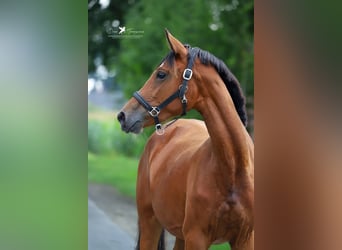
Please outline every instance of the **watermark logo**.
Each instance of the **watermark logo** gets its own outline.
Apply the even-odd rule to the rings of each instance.
[[[125,32],[126,27],[124,26],[125,27],[120,27],[119,25],[119,30],[120,28],[119,34],[121,34]]]
[[[125,26],[119,26],[116,28],[115,26],[114,28],[112,27],[107,28],[106,33],[107,31],[108,37],[115,39],[139,39],[143,37],[144,33],[144,31],[142,30],[137,30],[132,28],[128,28]]]

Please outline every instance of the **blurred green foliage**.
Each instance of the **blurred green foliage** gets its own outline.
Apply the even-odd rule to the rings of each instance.
[[[169,50],[165,37],[164,28],[168,28],[170,32],[182,42],[199,47],[212,53],[224,61],[240,81],[242,87],[247,95],[253,95],[253,3],[252,1],[239,1],[237,5],[233,2],[229,4],[219,1],[168,1],[161,4],[157,0],[139,1],[125,15],[124,26],[144,31],[143,37],[139,39],[120,39],[121,45],[118,59],[112,67],[118,71],[118,77],[119,83],[121,83],[126,95],[129,96],[143,85],[157,65]]]
[[[86,119],[87,113],[85,84],[87,80],[86,63],[87,43],[87,13],[83,10],[85,1],[1,1],[0,14],[1,51],[0,62],[0,79],[1,87],[0,110],[1,117],[0,132],[0,250],[79,250],[87,249],[87,216],[87,174]]]
[[[102,9],[100,4],[96,3],[89,11],[89,32],[88,36],[89,46],[89,62],[88,69],[92,72],[95,68],[94,58],[98,57],[102,58],[103,64],[112,71],[117,73],[118,79],[125,92],[126,96],[131,96],[132,92],[140,88],[153,70],[169,50],[165,39],[164,28],[168,28],[180,41],[209,51],[224,61],[240,81],[242,87],[248,96],[252,96],[254,91],[253,81],[254,77],[253,66],[254,51],[253,46],[254,25],[253,21],[254,3],[250,0],[240,1],[234,0],[229,3],[221,0],[207,1],[195,1],[191,0],[179,1],[174,0],[161,3],[156,0],[134,1],[124,1],[112,0],[107,8]],[[118,26],[123,26],[144,32],[142,37],[138,39],[124,39],[109,38],[108,29],[113,29],[113,21]]]
[[[113,186],[119,191],[123,194],[135,199],[136,193],[136,181],[137,177],[138,159],[133,158],[118,154],[114,152],[114,153],[104,155],[88,153],[88,181],[103,184],[108,184]]]
[[[147,138],[150,133],[149,130],[144,131],[142,135],[129,134],[123,133],[120,127],[120,124],[112,119],[108,120],[104,119],[88,119],[88,151],[97,154],[109,154],[115,152],[130,157],[139,158],[143,150],[146,143]]]
[[[114,63],[117,57],[119,50],[119,40],[115,40],[108,38],[108,36],[106,28],[112,25],[113,20],[123,20],[124,15],[130,6],[129,1],[111,0],[109,6],[103,9],[101,6],[99,1],[94,1],[88,0],[88,72],[94,72],[96,68],[94,61],[95,58],[99,56],[103,61],[104,65],[108,66]]]

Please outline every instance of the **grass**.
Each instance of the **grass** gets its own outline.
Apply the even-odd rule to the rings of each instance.
[[[114,119],[116,113],[105,111],[93,111],[88,113],[88,151],[97,154],[109,154],[113,152],[116,152],[121,155],[125,155],[130,157],[134,157],[139,158],[144,148],[146,141],[149,136],[149,130],[145,130],[143,134],[137,135],[131,133],[129,134],[122,132],[119,122]]]
[[[230,250],[230,247],[228,243],[223,244],[217,245],[212,245],[210,248],[210,250]]]
[[[88,153],[88,181],[91,182],[106,184],[109,184],[115,187],[121,193],[130,197],[135,198],[135,191],[137,174],[138,160],[139,159],[129,158],[125,156],[114,153],[109,155],[97,155]]]

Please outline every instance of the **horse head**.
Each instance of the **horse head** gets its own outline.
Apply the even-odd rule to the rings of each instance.
[[[158,133],[163,133],[161,122],[178,115],[183,115],[194,106],[196,98],[196,85],[191,83],[197,78],[192,69],[196,56],[196,48],[192,49],[184,45],[169,33],[168,30],[165,30],[166,37],[171,50],[158,67],[154,70],[149,78],[140,90],[134,93],[133,97],[127,103],[119,113],[117,117],[121,125],[122,130],[128,133],[140,133],[144,127],[151,126],[154,122]]]

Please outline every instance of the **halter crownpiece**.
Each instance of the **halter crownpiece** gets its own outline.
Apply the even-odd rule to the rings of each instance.
[[[187,100],[185,94],[188,88],[188,82],[192,77],[193,73],[192,68],[194,61],[199,49],[197,48],[188,48],[190,57],[188,63],[187,68],[183,72],[183,81],[178,90],[170,96],[158,106],[152,106],[140,95],[138,91],[133,94],[133,97],[147,110],[150,115],[154,119],[156,132],[159,135],[164,135],[165,129],[160,122],[158,117],[162,109],[172,102],[174,99],[179,98],[181,102],[182,106],[182,113],[177,119],[182,116],[186,115],[187,104]]]

